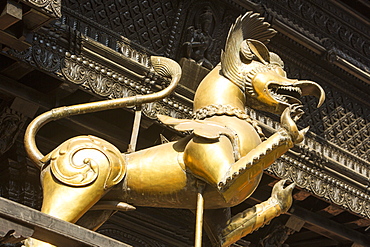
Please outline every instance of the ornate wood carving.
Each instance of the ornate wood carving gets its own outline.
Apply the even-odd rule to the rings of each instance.
[[[159,79],[149,75],[139,82],[130,78],[114,72],[97,63],[90,60],[67,53],[64,59],[64,64],[61,70],[63,75],[72,82],[92,91],[94,93],[102,97],[117,98],[125,97],[140,94],[145,94],[153,92],[155,84],[165,82],[155,81]],[[168,98],[160,102],[145,104],[143,108],[143,113],[150,118],[155,119],[157,114],[165,114],[178,117],[183,117],[191,113],[190,107],[177,102],[175,99]]]
[[[8,54],[28,62],[53,75],[78,85],[91,92],[102,97],[117,98],[139,94],[148,94],[166,85],[166,81],[150,73],[145,76],[137,76],[136,72],[128,70],[119,72],[114,71],[107,66],[83,56],[74,55],[69,52],[64,52],[66,49],[58,45],[51,39],[43,35],[34,35],[34,46],[23,52],[19,52],[11,49]],[[179,102],[175,95],[165,99],[161,102],[150,103],[143,106],[143,113],[150,118],[155,119],[158,113],[169,115],[174,117],[183,118],[192,114],[190,106],[184,102]],[[125,44],[125,47],[121,46],[124,56],[128,58],[129,63],[136,63],[141,64],[146,67],[148,66],[148,55]]]
[[[197,14],[199,18],[195,24],[187,29],[187,38],[185,43],[183,43],[184,54],[186,58],[194,59],[198,64],[210,69],[214,68],[210,61],[212,53],[210,51],[214,44],[214,39],[212,36],[212,25],[214,22],[214,18],[213,13],[211,9],[206,7]]]
[[[323,46],[328,50],[331,50],[365,70],[368,68],[370,51],[369,41],[367,37],[370,34],[366,24],[353,18],[349,13],[333,4],[326,1],[314,0],[307,1],[301,0],[281,0],[277,1],[269,0],[264,0],[260,1],[254,0],[250,1],[261,5],[268,6],[267,11],[272,14],[276,18]],[[289,19],[285,18],[289,15]]]
[[[0,188],[0,192],[1,196],[28,206],[37,209],[41,209],[42,194],[41,187],[37,181],[39,180],[39,175],[35,168],[30,164],[28,165],[26,160],[20,155],[25,155],[22,145],[17,145],[15,149],[18,154],[6,155],[1,156],[1,160],[0,165],[1,172],[0,181],[1,179]]]
[[[323,106],[319,109],[314,109],[315,101],[313,98],[308,98],[305,104],[306,108],[304,110],[307,114],[303,116],[299,123],[304,126],[310,125],[310,131],[340,147],[338,151],[334,151],[335,148],[325,154],[329,156],[337,156],[340,152],[343,156],[345,152],[357,154],[353,162],[349,161],[355,170],[359,170],[354,163],[362,164],[370,159],[368,148],[368,141],[369,135],[368,131],[370,122],[368,107],[363,107],[370,104],[366,101],[367,96],[365,92],[354,86],[348,87],[348,80],[332,73],[316,63],[294,52],[291,48],[273,42],[269,45],[275,50],[285,51],[283,56],[288,75],[300,78],[309,78],[320,83],[324,88],[327,93],[327,99]],[[362,83],[351,77],[351,83]]]
[[[43,12],[54,17],[61,17],[61,0],[21,0],[21,2],[23,2],[33,7],[35,7],[39,9]]]
[[[193,58],[197,63],[202,62],[205,58],[209,64],[203,67],[210,68],[211,65],[215,66],[220,60],[220,52],[224,45],[227,35],[227,31],[237,16],[246,13],[239,9],[235,8],[222,1],[193,1],[183,1],[182,14],[187,17],[180,20],[180,25],[176,28],[176,38],[179,42],[175,57],[177,59],[184,57]],[[199,37],[199,32],[203,32],[202,42],[203,50],[206,42],[207,48],[201,56],[198,51],[196,47],[198,58],[189,56],[188,51],[187,52],[189,42],[194,42],[194,34],[198,32]],[[205,24],[201,21],[205,19],[202,15],[207,17],[210,23]],[[206,32],[208,35],[204,36]],[[205,28],[206,30],[201,30]]]
[[[8,107],[4,107],[0,113],[0,155],[4,154],[5,152],[9,150],[14,143],[18,136],[25,123],[26,119],[26,117],[12,109]]]
[[[370,209],[369,196],[365,192],[354,187],[325,173],[321,170],[316,168],[312,168],[288,156],[285,156],[278,160],[268,171],[281,178],[287,178],[296,183],[300,187],[305,189],[326,200],[330,201],[364,217],[370,218],[370,214],[369,207]]]
[[[106,1],[101,0],[95,1],[86,0],[82,1],[68,0],[62,3],[70,13],[73,10],[82,15],[90,19],[94,20],[94,23],[98,23],[104,27],[129,39],[143,46],[156,53],[163,53],[166,49],[169,42],[169,36],[173,26],[177,7],[179,1],[141,1],[136,0],[132,1],[118,1],[114,0]],[[91,37],[89,34],[85,34]]]
[[[322,139],[322,142],[317,141],[315,136],[307,135],[303,145],[299,148],[298,157],[294,152],[289,152],[272,165],[267,171],[278,177],[289,179],[294,182],[300,187],[305,189],[326,200],[330,201],[364,217],[370,218],[369,210],[370,206],[370,198],[368,194],[368,182],[367,178],[370,171],[368,162],[359,158],[354,155],[340,149],[336,146]],[[332,160],[336,161],[339,165],[335,170],[340,171],[341,166],[347,167],[347,171],[353,171],[356,173],[350,178],[359,180],[362,178],[360,187],[355,187],[350,180],[346,182],[346,176],[348,179],[348,174],[337,174],[332,172]],[[262,123],[272,128],[278,128],[278,123],[270,118],[252,110],[248,110],[250,115]]]

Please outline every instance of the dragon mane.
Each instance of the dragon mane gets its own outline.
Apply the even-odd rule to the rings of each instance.
[[[239,16],[234,24],[230,28],[226,42],[225,49],[221,53],[221,70],[223,75],[244,91],[252,88],[243,70],[243,64],[250,62],[255,57],[264,64],[270,63],[270,53],[264,44],[268,43],[270,39],[277,33],[274,29],[270,28],[270,24],[263,21],[265,19],[259,15],[261,14],[251,12],[247,12],[244,16]]]

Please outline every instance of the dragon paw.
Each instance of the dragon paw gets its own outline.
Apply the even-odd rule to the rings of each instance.
[[[280,181],[274,185],[271,196],[271,199],[279,204],[283,213],[287,212],[291,206],[293,201],[292,196],[292,191],[295,187],[295,183],[293,183],[285,187],[284,186],[287,180],[282,180]]]
[[[309,127],[306,127],[306,128],[299,131],[296,122],[303,114],[304,113],[302,109],[301,110],[302,105],[294,104],[292,105],[291,105],[285,109],[281,116],[281,125],[287,132],[292,139],[293,143],[297,144],[303,141],[305,135],[309,129]]]

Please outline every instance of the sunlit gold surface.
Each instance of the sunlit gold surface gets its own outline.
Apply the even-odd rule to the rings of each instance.
[[[194,111],[206,106],[213,104],[225,105],[229,105],[244,110],[245,102],[246,97],[244,92],[241,90],[228,79],[223,76],[220,76],[221,72],[221,65],[217,65],[206,77],[199,86],[195,94],[194,103]]]
[[[306,130],[298,130],[295,121],[303,114],[298,97],[306,95],[313,95],[319,97],[319,106],[324,101],[323,89],[314,82],[293,80],[286,78],[281,59],[275,54],[270,53],[261,42],[245,36],[242,29],[265,25],[261,30],[265,37],[270,37],[271,29],[255,14],[248,13],[238,19],[231,29],[221,61],[200,84],[194,99],[194,111],[204,112],[202,119],[175,119],[168,117],[159,117],[164,123],[180,131],[192,131],[191,135],[175,142],[171,142],[131,153],[121,154],[107,143],[97,138],[91,137],[92,142],[87,141],[72,146],[73,140],[67,142],[45,157],[36,148],[34,138],[39,128],[49,121],[75,114],[140,104],[165,97],[175,87],[173,83],[166,89],[154,95],[137,96],[128,100],[122,99],[112,104],[104,101],[97,104],[74,106],[43,115],[30,126],[26,134],[26,148],[32,159],[42,167],[42,180],[44,191],[44,199],[42,211],[64,220],[74,222],[100,199],[125,202],[137,206],[180,208],[195,209],[199,192],[197,184],[201,181],[207,185],[201,194],[205,209],[215,209],[235,206],[248,198],[258,185],[263,171],[290,148],[303,140]],[[214,233],[220,246],[227,246],[266,223],[274,217],[287,211],[291,204],[291,192],[294,185],[284,188],[284,182],[279,182],[274,188],[270,199],[223,223],[221,232]],[[246,104],[255,108],[281,114],[281,129],[263,141],[257,127],[246,116],[244,109]],[[180,76],[179,69],[170,60],[157,58],[160,62],[153,66],[158,73],[166,72],[175,82]],[[216,112],[207,112],[211,105],[220,106]],[[95,148],[96,141],[104,144],[104,148]],[[82,140],[88,137],[78,137],[74,140]],[[294,95],[289,95],[289,91],[295,91]],[[36,243],[28,246],[41,246]],[[288,95],[277,95],[282,92]]]

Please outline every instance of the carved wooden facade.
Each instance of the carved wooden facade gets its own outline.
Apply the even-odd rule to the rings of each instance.
[[[238,16],[250,10],[261,13],[279,33],[269,43],[269,49],[281,55],[289,77],[310,79],[322,85],[327,94],[327,101],[317,110],[313,99],[307,99],[305,113],[299,123],[301,127],[312,126],[304,144],[294,148],[267,170],[260,187],[252,197],[232,211],[236,213],[268,197],[267,189],[279,178],[287,178],[296,183],[298,188],[294,192],[295,202],[288,215],[283,215],[264,228],[240,241],[238,246],[348,246],[370,246],[370,237],[367,230],[370,225],[370,197],[369,193],[370,159],[370,104],[368,100],[370,93],[370,41],[369,16],[370,4],[365,1],[277,0],[199,0],[195,1],[175,0],[93,0],[33,1],[19,1],[49,18],[57,19],[34,30],[25,28],[21,33],[27,33],[27,39],[16,37],[24,49],[13,47],[0,37],[2,51],[0,55],[0,143],[1,195],[31,207],[40,208],[41,191],[38,182],[38,172],[25,157],[22,141],[25,126],[35,115],[57,106],[86,102],[104,98],[117,98],[150,92],[163,86],[163,79],[148,72],[150,56],[158,54],[175,59],[183,66],[184,78],[180,87],[169,98],[143,106],[144,118],[140,128],[139,149],[161,142],[160,134],[167,139],[176,139],[179,134],[162,126],[155,118],[158,113],[180,118],[192,118],[192,100],[197,84],[210,68],[218,63],[230,25]],[[191,246],[193,241],[194,215],[186,210],[154,209],[140,208],[134,212],[117,214],[98,231],[104,234],[134,246]],[[127,149],[132,125],[134,109],[121,109],[63,120],[52,124],[41,131],[40,146],[47,152],[64,140],[78,134],[95,134],[111,142],[123,151]],[[266,134],[278,128],[278,118],[247,108],[248,113],[258,121]],[[201,48],[192,48],[192,42],[201,42]],[[9,27],[4,27],[1,32],[9,33]],[[204,237],[205,247],[210,242]],[[55,128],[64,130],[56,134]]]

